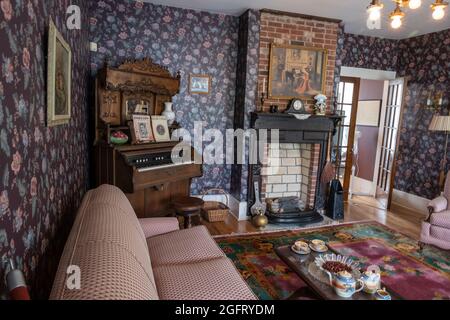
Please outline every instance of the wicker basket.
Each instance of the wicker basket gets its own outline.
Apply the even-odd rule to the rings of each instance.
[[[211,189],[203,192],[202,198],[210,192],[218,192],[225,195],[227,203],[228,204],[224,204],[220,202],[214,201],[205,201],[202,210],[202,214],[203,218],[210,222],[218,222],[225,221],[229,213],[229,198],[225,191],[221,189]]]

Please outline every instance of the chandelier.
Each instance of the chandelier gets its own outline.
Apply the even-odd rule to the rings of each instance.
[[[389,15],[391,23],[391,27],[395,29],[399,28],[402,24],[402,19],[406,16],[402,9],[407,7],[414,10],[420,7],[423,1],[419,0],[393,0],[396,4],[396,8]],[[433,19],[438,20],[443,18],[445,14],[445,9],[449,4],[443,0],[435,0],[433,4],[429,5],[432,11],[432,15]],[[379,19],[381,15],[381,11],[384,6],[381,2],[381,0],[372,0],[370,5],[367,7],[367,11],[369,14],[369,18],[371,21],[375,21]]]

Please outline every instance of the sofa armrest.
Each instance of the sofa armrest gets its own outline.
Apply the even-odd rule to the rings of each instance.
[[[174,231],[179,230],[179,223],[177,218],[173,217],[163,217],[161,218],[147,218],[139,219],[140,224],[144,232],[145,237],[147,238],[167,233]]]
[[[430,214],[436,212],[441,212],[447,209],[448,202],[446,198],[444,196],[440,196],[436,198],[429,202],[428,207]]]

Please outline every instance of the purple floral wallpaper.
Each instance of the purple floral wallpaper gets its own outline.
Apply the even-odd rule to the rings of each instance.
[[[430,199],[439,195],[439,174],[444,155],[449,153],[445,149],[445,134],[440,132],[432,132],[427,129],[434,112],[424,109],[429,92],[444,92],[444,105],[448,105],[449,101],[450,75],[450,29],[442,31],[404,40],[400,40],[398,45],[399,53],[398,70],[399,76],[405,76],[410,77],[407,88],[399,148],[399,156],[395,180],[395,188]],[[448,110],[444,107],[440,114],[448,114]],[[447,158],[447,171],[450,167],[450,158]]]
[[[98,52],[91,55],[93,74],[102,67],[107,57],[112,65],[119,65],[124,59],[151,57],[154,62],[167,66],[173,74],[181,70],[182,77],[180,94],[174,97],[174,107],[179,123],[193,134],[194,121],[204,121],[204,128],[213,128],[225,133],[225,129],[233,128],[233,119],[235,98],[238,28],[238,18],[229,16],[149,4],[141,1],[113,0],[103,0],[96,3],[91,11],[91,41],[98,43]],[[222,188],[229,192],[230,184],[231,165],[205,165],[203,177],[192,181],[192,193],[197,194],[208,188]],[[209,74],[212,78],[212,92],[207,95],[190,95],[188,88],[189,74]]]
[[[396,40],[386,39],[346,33],[343,36],[343,48],[339,51],[340,60],[343,66],[364,68],[381,70],[396,71],[399,53]]]
[[[450,29],[444,31],[402,40],[392,40],[349,34],[345,34],[338,41],[343,43],[338,60],[341,65],[345,66],[395,71],[399,77],[408,76],[409,78],[405,99],[405,106],[401,130],[394,188],[412,194],[431,199],[439,194],[438,178],[444,155],[445,135],[441,133],[427,131],[433,112],[424,108],[429,92],[443,91],[444,95],[444,104],[448,104],[449,97],[450,39]],[[448,110],[440,110],[445,114]],[[446,161],[450,165],[450,157]]]
[[[11,257],[15,262],[16,266],[23,270],[33,298],[47,298],[67,233],[87,186],[87,99],[89,72],[89,61],[87,20],[83,19],[83,30],[67,30],[65,26],[66,8],[71,4],[79,4],[84,15],[88,12],[83,0],[48,0],[44,1],[0,0],[0,213],[0,295],[3,291],[5,271],[9,271],[6,261]],[[73,56],[72,117],[70,124],[52,128],[46,128],[46,50],[49,16],[53,19],[72,49]]]
[[[234,129],[248,129],[250,126],[250,113],[256,109],[256,95],[258,83],[259,44],[260,32],[260,15],[259,11],[253,10],[247,10],[239,19],[239,46],[236,89],[236,98],[234,118]],[[248,165],[233,165],[231,179],[231,194],[237,199],[241,201],[247,201],[248,187]],[[246,148],[246,159],[248,159],[248,148]]]

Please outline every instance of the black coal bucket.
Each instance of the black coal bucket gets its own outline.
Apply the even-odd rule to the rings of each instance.
[[[343,192],[343,188],[339,179],[333,179],[330,183],[329,193],[327,207],[327,216],[335,220],[340,220],[344,218],[344,209]]]

